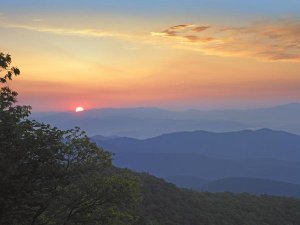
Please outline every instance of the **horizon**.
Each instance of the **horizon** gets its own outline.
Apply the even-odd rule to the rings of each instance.
[[[201,108],[205,109],[228,108],[259,108],[263,106],[279,105],[290,102],[300,102],[300,52],[299,47],[300,3],[292,0],[285,1],[257,0],[249,2],[234,0],[223,2],[212,0],[188,0],[183,2],[179,0],[145,1],[124,0],[121,4],[116,1],[111,2],[90,0],[60,1],[13,0],[2,3],[0,11],[0,32],[2,40],[0,47],[3,52],[10,53],[14,60],[14,65],[20,67],[22,76],[14,80],[10,86],[22,94],[19,100],[20,104],[32,105],[34,111],[70,111],[79,106],[89,109],[94,108],[153,107],[180,109]]]
[[[113,107],[93,108],[86,108],[85,107],[83,111],[76,112],[76,107],[74,109],[62,111],[35,111],[33,108],[32,112],[33,114],[38,113],[83,113],[96,110],[117,110],[144,109],[153,109],[170,111],[175,112],[181,112],[194,111],[192,110],[199,111],[205,111],[203,112],[210,111],[243,111],[252,110],[267,109],[286,106],[296,105],[300,105],[300,102],[288,102],[286,103],[272,105],[271,103],[269,106],[254,107],[240,108],[229,108],[231,107],[225,108],[186,108],[182,109],[167,107],[145,106],[124,107]],[[81,107],[81,105],[76,106]]]

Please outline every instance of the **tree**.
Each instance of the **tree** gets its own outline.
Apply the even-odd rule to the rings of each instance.
[[[20,75],[19,69],[15,67],[10,67],[11,61],[11,56],[0,53],[0,82],[2,86],[0,92],[0,213],[0,224],[11,225],[44,225],[114,224],[130,224],[135,221],[134,210],[140,198],[138,181],[127,172],[114,169],[112,165],[112,155],[92,143],[83,131],[77,128],[71,130],[63,131],[49,125],[28,119],[32,107],[15,105],[17,101],[17,92],[11,90],[6,84],[16,76]]]

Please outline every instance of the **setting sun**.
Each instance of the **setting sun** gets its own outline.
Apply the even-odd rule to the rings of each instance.
[[[84,108],[82,107],[76,107],[75,111],[77,112],[81,112],[84,111]]]

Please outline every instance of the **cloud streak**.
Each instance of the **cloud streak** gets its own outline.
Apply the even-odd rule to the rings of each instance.
[[[153,32],[151,36],[157,36],[166,39],[170,42],[180,47],[184,47],[188,49],[202,52],[209,55],[232,56],[240,56],[260,58],[267,60],[276,61],[280,60],[285,61],[300,61],[300,21],[275,21],[273,22],[263,22],[251,24],[247,26],[239,27],[222,26],[218,25],[211,26],[205,25],[185,25],[173,26],[160,32]]]
[[[218,24],[212,25],[204,24],[181,24],[169,27],[161,31],[151,32],[151,35],[146,33],[138,34],[134,34],[96,29],[60,28],[49,27],[43,24],[39,25],[29,25],[0,22],[1,27],[12,29],[20,29],[37,32],[51,33],[51,34],[67,36],[75,36],[89,38],[106,38],[119,39],[125,41],[132,42],[136,44],[143,44],[157,46],[165,46],[188,50],[197,51],[203,54],[222,56],[233,56],[257,58],[270,61],[293,61],[300,62],[300,20],[280,20],[282,21],[260,22],[238,27],[234,26],[225,26]]]
[[[101,30],[97,29],[93,29],[63,28],[56,28],[44,26],[34,26],[30,25],[9,23],[7,24],[2,22],[0,25],[1,27],[13,29],[21,29],[30,31],[41,32],[50,33],[58,35],[65,35],[87,37],[92,37],[105,38],[105,37],[109,38],[128,39],[126,40],[132,39],[132,35],[123,33],[108,31]]]

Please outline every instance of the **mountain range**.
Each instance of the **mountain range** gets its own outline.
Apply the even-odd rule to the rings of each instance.
[[[235,131],[246,129],[254,129],[267,128],[286,131],[291,133],[300,134],[300,103],[291,103],[289,104],[268,108],[237,110],[212,110],[208,111],[200,110],[196,110],[174,111],[156,108],[115,108],[93,109],[78,113],[72,112],[33,113],[31,117],[40,121],[52,124],[62,129],[67,129],[78,126],[87,132],[90,136],[94,135],[113,136],[121,136],[137,138],[147,138],[156,136],[167,133],[182,131],[187,131],[202,130],[218,132]]]
[[[179,132],[161,135],[153,138],[143,139],[144,140],[124,137],[113,137],[107,138],[96,136],[92,137],[92,140],[102,147],[113,152],[115,165],[124,168],[128,168],[140,172],[146,172],[165,179],[176,184],[180,187],[190,188],[200,190],[219,191],[232,191],[264,194],[275,194],[285,193],[285,196],[289,196],[289,190],[294,190],[296,186],[300,184],[300,136],[281,131],[276,131],[268,129],[262,129],[258,130],[247,130],[232,132],[217,133],[204,131],[184,132]],[[245,180],[238,180],[243,182],[237,182],[233,177],[239,177],[248,180],[253,186],[248,186],[250,190],[244,188]],[[236,189],[226,189],[229,182],[231,187],[236,186]],[[222,182],[216,182],[223,179],[230,179]],[[299,197],[296,190],[293,195]]]
[[[164,153],[199,154],[212,157],[227,159],[233,159],[264,158],[282,160],[295,161],[300,160],[300,136],[282,131],[276,131],[268,129],[260,129],[258,130],[244,130],[240,131],[219,133],[203,131],[181,132],[166,134],[151,138],[141,140],[132,138],[124,137],[109,138],[105,140],[99,139],[95,136],[91,138],[100,146],[115,153],[125,152],[146,153]]]
[[[113,152],[115,165],[124,168],[128,168],[141,172],[146,172],[165,179],[181,187],[217,192],[221,191],[244,192],[255,194],[267,194],[299,197],[297,193],[300,180],[300,135],[300,103],[292,103],[269,108],[242,110],[221,110],[203,111],[197,110],[175,111],[153,108],[94,109],[78,113],[69,112],[61,113],[33,113],[32,118],[51,124],[63,129],[67,129],[78,126],[87,131],[88,135],[92,136],[92,140],[105,149]]]

